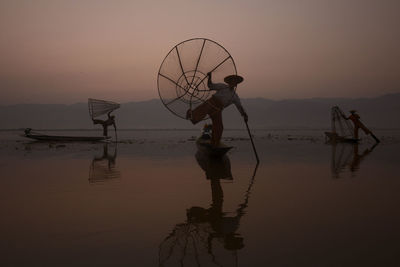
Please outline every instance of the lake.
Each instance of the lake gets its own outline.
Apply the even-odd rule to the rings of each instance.
[[[118,143],[62,143],[34,142],[19,136],[19,131],[0,131],[0,237],[0,266],[400,266],[400,216],[397,209],[400,202],[399,154],[400,144],[400,130],[376,130],[375,134],[383,141],[376,146],[372,138],[364,136],[360,145],[344,144],[331,145],[325,143],[322,129],[282,130],[253,130],[255,144],[260,160],[258,166],[246,131],[228,130],[224,132],[224,143],[234,146],[223,158],[213,159],[196,146],[195,139],[200,132],[191,130],[127,130],[118,132]],[[49,134],[80,135],[101,135],[99,131],[48,131]]]

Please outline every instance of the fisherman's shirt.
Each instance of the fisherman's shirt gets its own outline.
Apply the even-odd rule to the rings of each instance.
[[[212,90],[216,91],[216,92],[213,96],[217,98],[222,104],[224,108],[232,104],[233,103],[239,110],[243,109],[240,99],[234,90],[230,88],[227,84],[221,83],[215,83],[210,84],[209,89]]]

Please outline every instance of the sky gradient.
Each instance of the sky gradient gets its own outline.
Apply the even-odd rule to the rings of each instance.
[[[157,85],[157,75],[161,62],[172,47],[181,41],[197,37],[209,38],[223,45],[233,56],[239,73],[246,79],[237,89],[241,97],[262,97],[274,99],[321,97],[371,97],[388,93],[400,92],[400,43],[399,24],[400,0],[372,0],[313,0],[235,1],[231,0],[209,1],[172,0],[168,1],[92,1],[86,0],[74,1],[43,0],[29,1],[0,0],[0,104],[5,105],[23,103],[70,103],[84,102],[90,97],[122,102],[137,101],[158,98]]]

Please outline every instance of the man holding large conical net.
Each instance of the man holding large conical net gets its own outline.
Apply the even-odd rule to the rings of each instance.
[[[164,59],[160,67],[158,74],[158,89],[160,98],[165,107],[178,117],[189,120],[194,124],[196,124],[203,120],[212,119],[212,131],[210,140],[199,140],[199,138],[197,143],[209,150],[211,154],[220,156],[227,152],[231,147],[222,145],[220,141],[223,131],[222,110],[234,103],[244,119],[257,161],[259,162],[258,158],[249,128],[247,124],[248,116],[241,103],[240,99],[235,91],[238,84],[242,82],[243,78],[237,74],[236,66],[232,57],[226,49],[214,41],[203,38],[194,38],[181,42],[172,48]]]
[[[224,78],[224,83],[212,83],[212,74],[210,71],[207,75],[208,79],[208,83],[207,84],[210,90],[216,91],[211,98],[193,110],[189,109],[187,112],[187,119],[190,119],[193,124],[196,124],[202,120],[208,114],[212,121],[212,130],[211,147],[217,147],[219,146],[223,131],[223,126],[222,113],[223,109],[227,107],[233,103],[237,108],[243,117],[246,122],[248,121],[248,116],[244,109],[238,96],[235,91],[236,86],[243,81],[242,77],[238,75],[230,75]]]

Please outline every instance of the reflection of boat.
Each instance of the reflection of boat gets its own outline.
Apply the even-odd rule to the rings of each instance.
[[[358,141],[358,139],[343,137],[345,136],[341,136],[336,133],[332,132],[325,132],[326,137],[328,138],[329,142],[336,143],[340,142],[345,143],[357,143]]]
[[[339,178],[341,173],[345,172],[347,168],[353,175],[360,169],[360,165],[361,161],[365,159],[367,155],[371,153],[377,145],[377,143],[370,147],[365,148],[361,154],[359,152],[361,146],[357,143],[350,144],[346,143],[338,144],[334,143],[332,146],[332,150],[331,169],[332,173],[335,178]]]
[[[23,136],[40,141],[47,141],[68,142],[76,142],[83,141],[90,142],[105,141],[109,139],[111,137],[97,136],[69,136],[51,135],[47,135],[39,133],[32,133],[31,129],[27,128],[26,130],[25,128],[25,135]]]
[[[354,134],[353,126],[345,119],[345,115],[344,114],[340,109],[339,107],[335,106],[331,108],[331,132],[325,132],[326,137],[327,137],[329,142],[334,143],[346,142],[347,143],[356,143],[360,140],[354,138]]]
[[[214,157],[221,157],[225,155],[229,150],[233,148],[232,146],[228,146],[220,142],[220,145],[217,147],[212,147],[211,142],[211,133],[212,125],[208,124],[206,124],[203,129],[202,135],[196,140],[196,144],[199,150],[205,153],[209,156]]]
[[[207,179],[225,179],[232,180],[232,177],[230,161],[227,155],[224,155],[220,157],[210,157],[206,151],[199,149],[195,155],[197,161],[199,165],[204,171]]]
[[[120,178],[121,174],[116,168],[117,147],[115,146],[113,155],[108,152],[108,148],[109,144],[105,143],[103,147],[103,155],[99,157],[94,156],[92,163],[90,167],[89,178],[89,183],[94,183],[103,182],[111,179]]]

